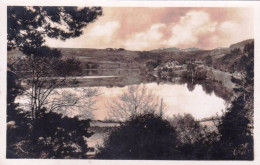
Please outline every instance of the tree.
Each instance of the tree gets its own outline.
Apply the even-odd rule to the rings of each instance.
[[[18,7],[12,7],[7,8],[8,22],[8,50],[18,48],[24,54],[28,56],[22,61],[21,61],[16,68],[17,74],[21,80],[26,81],[31,91],[23,91],[30,97],[31,103],[30,102],[32,118],[37,118],[37,112],[48,103],[47,99],[56,88],[74,83],[75,85],[75,81],[69,81],[66,77],[70,75],[74,72],[79,69],[79,62],[74,59],[68,59],[65,61],[61,60],[61,53],[56,49],[51,49],[45,45],[45,37],[64,40],[80,36],[83,32],[83,28],[97,19],[97,17],[102,15],[102,8],[100,7],[83,8],[71,7],[43,7],[39,6],[25,7],[22,6]],[[67,103],[59,103],[52,106],[51,110],[54,109],[67,106]],[[70,101],[69,105],[76,105],[77,100],[66,99]],[[61,102],[62,98],[51,102]],[[93,93],[91,90],[88,94]]]
[[[90,125],[90,120],[80,120],[76,117],[71,118],[54,112],[46,112],[46,109],[42,109],[38,115],[38,119],[34,121],[33,126],[30,124],[31,119],[24,114],[17,111],[16,116],[19,117],[12,120],[8,122],[7,137],[7,158],[73,158],[87,158],[87,152],[92,149],[87,147],[86,138],[90,137],[93,134],[88,129]]]
[[[199,122],[195,120],[193,116],[189,114],[180,115],[178,114],[179,115],[174,115],[172,119],[169,119],[171,124],[175,129],[177,133],[178,137],[177,135],[178,140],[181,144],[190,143],[190,144],[195,143],[198,139],[200,135],[202,126],[201,126]]]
[[[12,112],[11,111],[12,109],[16,109],[18,104],[14,103],[16,97],[20,94],[21,94],[23,89],[21,85],[20,86],[20,82],[17,75],[13,72],[13,68],[12,67],[8,67],[7,74],[7,83],[8,81],[7,86],[7,111],[11,113],[8,113],[11,115]],[[8,119],[7,120],[8,122]]]
[[[75,78],[70,76],[80,74],[81,69],[79,61],[74,59],[70,59],[62,60],[58,58],[40,57],[28,57],[24,59],[21,59],[17,65],[15,65],[16,71],[18,75],[23,81],[26,85],[25,84],[26,88],[23,92],[24,99],[30,100],[30,102],[24,106],[31,111],[31,115],[32,119],[38,119],[38,112],[44,107],[48,109],[48,111],[62,111],[63,114],[67,114],[70,113],[66,110],[75,111],[85,111],[85,117],[91,117],[92,106],[96,103],[92,98],[98,95],[100,91],[96,88],[92,88],[76,89],[77,93],[65,88],[68,87],[73,87],[77,86],[77,82]]]
[[[254,91],[254,56],[254,43],[245,45],[243,55],[241,59],[241,65],[243,62],[243,68],[242,72],[243,78],[241,79],[232,78],[232,81],[235,82],[237,87],[234,90],[237,96],[232,102],[230,107],[226,111],[221,120],[220,124],[218,128],[221,136],[219,141],[218,146],[220,146],[219,151],[215,154],[222,159],[226,159],[253,160],[253,125]]]
[[[92,134],[88,132],[89,124],[89,120],[80,120],[77,118],[90,118],[94,103],[93,97],[99,93],[98,88],[86,88],[81,90],[77,90],[80,94],[75,94],[62,88],[69,85],[76,85],[74,79],[70,79],[68,76],[76,72],[78,67],[78,61],[71,59],[64,60],[45,57],[35,57],[32,59],[28,57],[27,58],[19,60],[19,63],[9,68],[13,70],[8,71],[8,75],[7,126],[7,158],[86,158],[86,154],[89,150],[84,139],[92,135]],[[20,94],[23,94],[23,99],[29,98],[30,102],[25,107],[32,111],[19,108],[14,102],[15,98]],[[19,77],[27,84],[21,87]],[[84,112],[83,113],[75,114],[76,110]],[[73,111],[72,115],[68,114]]]
[[[190,79],[188,81],[191,83],[187,85],[189,86],[188,87],[190,91],[194,90],[195,86],[193,85],[194,83],[194,79],[196,78],[195,75],[196,70],[196,66],[194,62],[191,60],[195,60],[191,58],[190,59],[190,60],[188,64],[187,65],[187,71],[185,76]]]
[[[83,29],[90,23],[95,21],[98,17],[102,15],[102,7],[86,7],[82,8],[72,7],[54,7],[32,6],[9,6],[7,9],[7,26],[8,50],[12,49],[17,48],[27,55],[33,54],[38,56],[44,52],[40,52],[38,49],[44,47],[45,51],[49,48],[44,46],[46,37],[50,38],[54,38],[58,39],[65,40],[69,38],[73,38],[78,37],[83,34]]]
[[[176,159],[179,153],[176,149],[176,132],[174,128],[170,124],[168,121],[164,120],[159,116],[152,114],[143,114],[141,115],[133,116],[119,127],[120,128],[115,129],[105,141],[104,143],[104,147],[100,148],[100,152],[98,153],[96,158],[100,159],[151,159],[155,160],[162,159]]]
[[[206,64],[210,67],[212,67],[213,61],[211,56],[209,55],[208,55],[205,60]]]
[[[109,117],[112,119],[120,121],[124,121],[128,119],[132,116],[149,113],[154,113],[157,111],[163,111],[165,107],[166,106],[161,103],[161,106],[157,96],[155,96],[152,92],[147,89],[145,85],[131,85],[133,86],[129,86],[125,92],[119,96],[113,99],[108,105],[110,111],[109,112]]]
[[[14,100],[17,95],[15,93],[19,87],[15,85],[13,92],[10,87],[10,99],[8,98],[8,118],[7,157],[34,158],[52,158],[79,157],[72,154],[79,153],[83,158],[88,149],[84,138],[92,135],[86,130],[89,126],[89,121],[83,121],[79,120],[79,115],[74,118],[70,118],[68,114],[62,113],[68,117],[56,113],[67,107],[77,107],[81,98],[87,98],[88,101],[83,100],[85,111],[89,117],[89,111],[95,102],[92,97],[99,92],[95,89],[83,89],[80,96],[74,94],[69,91],[62,91],[62,97],[57,97],[63,88],[70,85],[74,86],[77,84],[71,76],[81,69],[78,61],[74,59],[62,59],[60,51],[48,47],[45,43],[45,38],[54,38],[63,40],[80,36],[83,32],[84,27],[97,19],[97,17],[102,15],[102,7],[83,8],[71,7],[43,7],[39,6],[25,7],[17,7],[12,6],[7,8],[8,22],[8,32],[7,36],[8,40],[8,50],[17,48],[26,56],[20,59],[13,68],[14,75],[17,75],[18,81],[25,83],[24,88],[22,91],[24,95],[29,96],[30,100],[29,106],[31,113],[23,109],[19,109],[14,105]],[[46,131],[50,131],[48,135],[38,132],[42,129]],[[45,151],[45,154],[49,152],[49,155],[42,155],[41,151]],[[53,123],[51,130],[48,123]],[[8,78],[8,84],[13,81]],[[67,124],[72,125],[69,128]],[[75,145],[78,146],[75,150]]]
[[[178,114],[179,115],[175,115],[171,118],[167,119],[176,131],[177,135],[177,150],[181,153],[178,158],[178,159],[187,160],[210,160],[214,159],[213,154],[212,154],[214,150],[215,144],[218,140],[219,136],[217,130],[215,129],[210,128],[210,126],[204,125],[200,123],[200,121],[195,120],[193,116],[189,114],[180,115]]]
[[[146,67],[148,71],[153,71],[156,67],[160,65],[160,61],[161,62],[159,58],[156,60],[151,60],[147,62],[146,63]]]
[[[26,111],[22,111],[19,107],[18,109],[18,104],[14,102],[16,97],[20,94],[22,93],[22,88],[20,84],[20,82],[17,76],[13,71],[13,67],[8,67],[7,76],[7,142],[6,151],[7,151],[6,155],[8,158],[12,158],[17,157],[18,153],[20,154],[24,154],[25,152],[21,147],[21,141],[22,137],[24,137],[28,135],[28,131],[30,126],[28,120],[27,121],[28,114]]]
[[[191,92],[195,89],[196,85],[196,84],[193,80],[193,78],[189,79],[188,79],[187,83],[187,87],[190,92]]]
[[[76,117],[71,118],[60,114],[55,113],[51,112],[44,112],[47,110],[42,109],[39,114],[38,120],[34,124],[34,126],[30,135],[31,139],[30,143],[34,146],[32,151],[33,155],[28,155],[29,157],[54,158],[87,158],[87,152],[92,149],[88,147],[85,139],[90,137],[93,133],[88,131],[90,124],[90,119],[80,120]]]

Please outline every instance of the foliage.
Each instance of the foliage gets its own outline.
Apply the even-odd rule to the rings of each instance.
[[[149,71],[153,71],[156,67],[160,65],[160,60],[158,59],[157,61],[153,60],[151,60],[147,62],[146,63],[146,67],[148,70]]]
[[[254,79],[254,70],[253,72],[254,64],[254,43],[250,43],[245,46],[243,56],[240,60],[244,62],[243,68],[244,67],[242,74],[243,74],[243,79],[237,79],[233,78],[233,80],[237,86],[234,91],[237,96],[232,102],[231,106],[227,110],[222,118],[221,122],[218,128],[221,136],[219,142],[220,150],[217,154],[218,158],[225,159],[238,159],[253,160],[253,131],[252,133],[253,127],[253,97],[254,89],[253,91]]]
[[[81,71],[80,63],[74,59],[67,59],[63,60],[59,58],[41,57],[26,57],[25,59],[21,59],[19,63],[14,66],[15,70],[19,77],[24,82],[26,87],[23,92],[24,99],[28,99],[29,103],[23,106],[30,110],[32,119],[37,119],[39,110],[44,107],[48,109],[48,111],[52,111],[63,110],[65,114],[67,109],[71,111],[73,107],[82,108],[89,115],[85,116],[90,118],[91,114],[92,107],[96,102],[91,98],[99,94],[98,89],[87,88],[80,91],[78,90],[80,94],[74,94],[65,88],[63,87],[74,87],[78,84],[75,78],[70,77],[70,75],[76,74]]]
[[[17,104],[14,103],[15,99],[17,96],[17,95],[21,94],[23,89],[20,84],[20,82],[17,75],[13,72],[13,68],[9,67],[8,66],[7,77],[7,101],[8,105],[7,103],[7,108],[10,107],[16,107]]]
[[[79,120],[78,117],[71,118],[63,116],[52,111],[55,110],[60,110],[65,107],[76,107],[80,99],[86,97],[90,100],[86,102],[85,110],[90,110],[94,102],[92,98],[99,92],[95,89],[87,89],[83,90],[83,95],[77,96],[67,92],[62,94],[62,97],[56,98],[49,98],[53,94],[58,94],[57,90],[65,85],[71,85],[75,86],[77,83],[70,76],[76,72],[80,72],[80,63],[74,59],[62,59],[60,51],[50,48],[45,44],[46,38],[54,38],[63,40],[80,36],[83,32],[83,28],[92,22],[96,20],[98,16],[102,15],[102,7],[83,8],[71,7],[48,7],[34,6],[30,7],[18,6],[11,6],[7,8],[8,22],[8,36],[8,50],[16,48],[26,56],[22,57],[14,66],[8,66],[14,70],[8,72],[8,81],[7,124],[7,158],[82,158],[86,157],[86,153],[89,149],[86,144],[85,138],[92,135],[88,132],[89,120]],[[29,111],[18,108],[14,101],[17,95],[22,93],[30,98]],[[22,89],[20,83],[24,83]]]
[[[191,144],[197,141],[199,137],[199,135],[201,131],[201,126],[198,121],[196,121],[192,115],[188,114],[181,115],[177,114],[179,115],[174,115],[172,119],[169,119],[171,124],[175,129],[177,133],[178,136],[177,137],[179,143],[183,144],[187,143],[191,143]]]
[[[14,125],[8,129],[8,140],[7,157],[10,158],[86,158],[86,153],[92,148],[88,148],[86,142],[85,138],[89,137],[93,134],[88,132],[89,124],[90,120],[80,120],[76,117],[72,118],[66,117],[56,113],[50,112],[45,112],[44,108],[39,114],[38,120],[33,120],[27,117],[21,116],[20,120],[24,121],[23,123],[15,121]],[[34,127],[27,126],[30,122]]]
[[[192,62],[189,62],[187,65],[187,75],[185,76],[189,77],[193,78],[191,79],[195,78],[196,65]]]
[[[175,159],[175,156],[179,153],[176,149],[176,132],[174,128],[170,124],[168,121],[164,120],[160,117],[153,114],[145,114],[141,115],[135,116],[129,120],[124,123],[118,128],[111,133],[109,137],[105,141],[104,147],[100,149],[100,151],[97,155],[98,159],[102,158],[103,159]]]
[[[100,16],[102,15],[102,7],[86,7],[82,8],[72,7],[53,7],[33,6],[29,7],[19,6],[10,6],[7,8],[8,24],[7,30],[8,36],[8,50],[18,47],[24,54],[28,55],[32,54],[36,55],[40,55],[42,54],[39,48],[44,48],[43,52],[47,53],[46,51],[49,47],[44,47],[45,39],[46,37],[50,38],[54,38],[64,40],[71,38],[79,37],[83,32],[83,28],[87,26],[90,23],[96,20]]]
[[[32,142],[34,147],[34,153],[40,154],[35,157],[52,158],[86,158],[86,153],[90,150],[87,146],[85,138],[91,137],[92,133],[87,132],[90,125],[90,120],[79,120],[77,117],[71,118],[56,113],[50,112],[44,112],[47,110],[41,110],[39,115],[39,119],[34,122],[34,126],[31,135]]]
[[[83,32],[83,29],[90,23],[96,20],[100,16],[102,15],[102,7],[89,7],[80,8],[74,7],[51,7],[33,6],[29,7],[17,6],[12,6],[7,8],[8,22],[8,50],[18,48],[23,54],[28,55],[16,65],[15,71],[19,77],[19,79],[26,83],[28,89],[24,90],[24,92],[31,100],[30,106],[32,117],[33,119],[37,118],[37,112],[48,104],[53,104],[51,109],[57,109],[62,107],[75,105],[78,101],[78,99],[66,98],[66,102],[62,102],[62,98],[58,100],[55,100],[50,103],[48,98],[56,89],[66,85],[76,85],[75,80],[66,78],[80,71],[80,62],[74,59],[70,59],[62,60],[60,50],[48,48],[45,44],[46,38],[54,38],[63,40],[80,36]],[[92,91],[86,93],[94,92]]]
[[[46,109],[39,109],[37,120],[33,120],[30,113],[20,108],[18,108],[18,104],[14,103],[14,101],[18,94],[22,93],[22,88],[20,85],[18,78],[14,72],[8,70],[7,77],[8,75],[7,102],[7,158],[86,158],[86,153],[91,149],[87,147],[85,138],[91,136],[92,134],[88,132],[89,124],[90,120],[80,120],[76,117],[72,118],[66,117],[56,113],[52,112],[47,112]]]
[[[208,55],[205,60],[205,61],[207,65],[207,66],[212,67],[213,61],[211,56],[209,55]]]
[[[179,115],[180,114],[173,116],[173,118],[168,119],[173,127],[175,128],[177,135],[177,148],[180,153],[177,158],[177,159],[182,160],[207,160],[214,159],[214,155],[212,155],[212,153],[214,149],[214,145],[215,143],[218,139],[219,138],[218,133],[215,129],[210,128],[209,126],[200,124],[200,122],[195,120],[193,116],[189,114]]]
[[[23,111],[22,110],[18,108],[18,104],[14,103],[15,99],[18,95],[22,93],[22,88],[19,81],[17,75],[11,70],[14,68],[8,68],[7,75],[7,149],[7,157],[11,158],[16,156],[16,153],[15,153],[20,146],[20,137],[22,137],[27,136],[30,125],[26,119],[28,115],[28,113]]]

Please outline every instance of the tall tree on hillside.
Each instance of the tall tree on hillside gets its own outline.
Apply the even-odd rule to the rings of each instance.
[[[220,159],[236,159],[253,160],[253,119],[254,99],[253,94],[254,96],[254,43],[249,43],[244,48],[243,56],[241,59],[241,64],[243,64],[243,68],[242,72],[243,78],[239,79],[233,78],[232,80],[236,83],[236,87],[234,91],[237,96],[232,102],[232,105],[228,108],[226,112],[223,116],[220,124],[218,129],[221,136],[220,140],[218,145],[220,148],[216,154]]]
[[[205,60],[206,64],[210,67],[212,67],[213,61],[211,56],[209,55],[208,55]]]

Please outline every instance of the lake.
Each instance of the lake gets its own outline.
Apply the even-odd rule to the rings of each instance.
[[[96,133],[87,139],[88,147],[93,147],[94,151],[88,153],[88,155],[94,155],[97,150],[97,146],[103,145],[104,138],[108,136],[113,126],[109,128],[107,128],[110,123],[115,126],[118,125],[114,123],[104,122],[102,126],[102,121],[108,119],[109,105],[111,102],[127,91],[130,87],[138,85],[143,86],[154,95],[157,96],[159,101],[163,98],[163,102],[166,106],[162,117],[172,117],[173,115],[189,113],[197,120],[214,116],[217,114],[220,116],[233,95],[232,90],[227,88],[220,82],[205,80],[196,80],[178,77],[162,78],[152,74],[148,74],[137,70],[103,70],[96,72],[87,72],[81,76],[75,77],[79,82],[78,87],[74,88],[68,87],[63,87],[56,89],[57,93],[50,96],[50,100],[60,97],[70,97],[69,92],[74,96],[78,96],[84,94],[85,90],[90,89],[95,89],[99,90],[100,95],[96,96],[89,100],[89,99],[82,100],[81,104],[87,104],[81,107],[83,108],[72,107],[62,111],[63,114],[70,116],[78,116],[82,118],[88,118],[91,116],[92,120],[90,130]],[[20,96],[15,100],[22,105],[28,103],[29,99],[24,96]],[[88,108],[89,103],[93,104],[91,114],[89,107]],[[98,122],[97,126],[93,126],[93,122]]]
[[[223,110],[225,109],[225,100],[219,97],[214,93],[208,94],[204,91],[202,85],[195,85],[194,91],[190,91],[187,87],[187,84],[180,85],[178,84],[162,84],[152,83],[148,83],[144,85],[148,90],[153,92],[153,94],[163,99],[164,104],[166,104],[166,109],[163,114],[167,117],[170,117],[174,115],[179,114],[189,113],[193,115],[196,119],[200,119],[213,116],[217,114],[221,115]],[[127,91],[128,86],[123,87],[114,87],[110,88],[104,87],[99,87],[102,94],[96,98],[97,102],[95,108],[94,115],[96,120],[104,120],[107,116],[108,109],[107,104],[112,98],[116,98],[120,95],[125,91]]]
[[[109,108],[108,103],[117,98],[130,87],[137,84],[144,85],[148,91],[152,92],[159,100],[163,99],[163,102],[166,106],[164,113],[164,117],[171,117],[178,114],[190,113],[198,120],[217,115],[215,114],[221,115],[223,110],[225,110],[226,103],[230,100],[232,93],[230,89],[225,89],[221,83],[217,82],[188,80],[177,77],[165,80],[151,75],[145,76],[135,71],[131,72],[123,76],[125,74],[105,75],[90,75],[92,76],[85,75],[81,77],[75,77],[79,82],[79,86],[76,88],[64,87],[56,90],[62,95],[61,91],[71,92],[75,95],[79,95],[84,90],[88,88],[98,88],[100,95],[94,97],[95,105],[92,106],[93,110],[93,115],[92,119],[97,120],[103,120],[108,118],[108,114]],[[68,114],[73,115],[71,116],[78,115],[80,116],[86,113],[86,109],[82,109],[72,108]],[[28,103],[29,100],[23,96],[17,98],[16,102],[23,103]],[[58,96],[51,96],[51,99]]]

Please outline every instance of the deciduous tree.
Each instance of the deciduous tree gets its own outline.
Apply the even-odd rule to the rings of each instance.
[[[127,88],[127,90],[117,97],[112,99],[108,104],[109,110],[109,114],[110,118],[115,120],[124,121],[128,119],[132,116],[140,115],[142,114],[153,113],[161,111],[164,111],[165,107],[163,103],[159,101],[158,97],[151,92],[153,91],[148,90],[145,85],[132,85]]]

